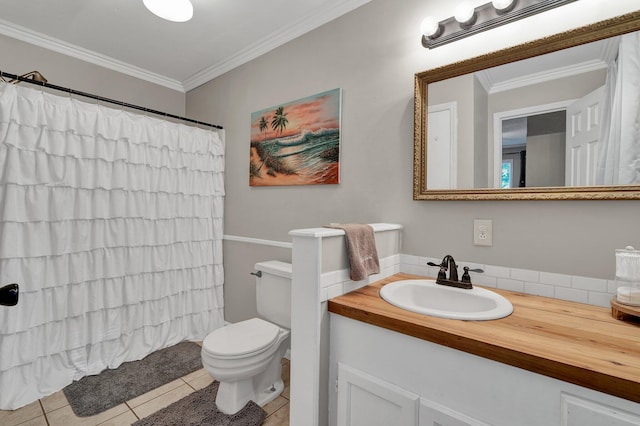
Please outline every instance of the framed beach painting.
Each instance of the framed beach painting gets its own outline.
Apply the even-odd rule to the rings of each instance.
[[[335,89],[252,113],[251,122],[250,173],[249,186],[265,186],[335,184],[339,184],[340,148],[341,89]]]

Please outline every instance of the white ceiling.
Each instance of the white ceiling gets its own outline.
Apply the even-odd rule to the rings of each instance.
[[[370,1],[365,0],[193,0],[194,18],[186,23],[169,22],[156,17],[144,7],[142,0],[0,0],[0,33],[24,41],[141,78],[177,90],[188,91],[214,78]]]

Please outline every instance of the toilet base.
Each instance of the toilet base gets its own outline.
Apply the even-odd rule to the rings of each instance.
[[[255,401],[258,405],[263,406],[267,404],[272,401],[280,395],[284,389],[284,384],[282,380],[279,380],[270,387],[266,389],[258,394],[257,401]]]
[[[284,389],[284,384],[281,375],[282,371],[281,356],[287,347],[282,344],[276,356],[273,357],[268,366],[263,373],[243,380],[229,381],[221,380],[216,398],[216,405],[218,409],[225,414],[234,414],[243,408],[249,400],[253,400],[258,405],[263,406],[276,398]]]
[[[252,380],[245,380],[234,382],[220,382],[220,384],[216,398],[216,405],[219,411],[229,415],[234,414],[243,408],[250,399],[260,406],[263,406],[272,401],[279,396],[284,389],[284,384],[281,379],[266,388],[256,393],[253,389],[253,385]]]

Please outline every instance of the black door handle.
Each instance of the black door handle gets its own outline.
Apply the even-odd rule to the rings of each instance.
[[[14,283],[4,286],[0,288],[0,305],[9,306],[14,306],[18,303],[19,289],[19,285]]]

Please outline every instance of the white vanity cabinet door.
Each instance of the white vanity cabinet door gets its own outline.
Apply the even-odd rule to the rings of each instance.
[[[337,426],[417,426],[419,396],[392,384],[341,363],[338,365]]]
[[[561,426],[640,426],[640,416],[614,407],[563,393],[561,397],[562,413]]]

